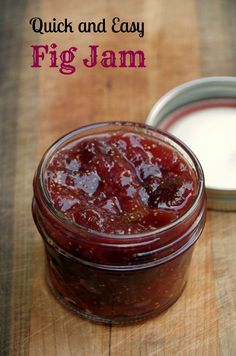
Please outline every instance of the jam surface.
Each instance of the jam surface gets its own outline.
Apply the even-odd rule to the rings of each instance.
[[[48,194],[55,208],[62,213],[69,219],[87,228],[106,233],[115,234],[131,234],[149,231],[166,225],[172,222],[182,215],[189,209],[196,194],[196,176],[194,171],[183,157],[172,147],[156,139],[130,132],[117,132],[92,135],[85,138],[81,138],[65,146],[55,153],[48,164],[45,173],[45,183]]]

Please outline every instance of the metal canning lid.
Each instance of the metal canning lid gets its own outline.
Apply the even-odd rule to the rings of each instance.
[[[212,209],[231,211],[236,210],[236,77],[207,77],[188,82],[173,89],[158,100],[151,110],[146,120],[147,124],[169,131],[183,141],[192,149],[199,159],[202,164],[206,180],[206,186],[208,198],[208,207]]]

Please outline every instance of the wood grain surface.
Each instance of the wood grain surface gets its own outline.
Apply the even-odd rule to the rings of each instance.
[[[0,355],[61,356],[151,356],[236,355],[236,213],[226,213],[209,211],[205,230],[195,248],[188,284],[181,298],[168,310],[156,318],[132,326],[116,327],[96,325],[73,314],[58,303],[49,292],[44,280],[44,254],[42,241],[33,223],[31,215],[32,178],[39,159],[47,147],[62,134],[81,125],[97,121],[120,120],[144,121],[151,107],[160,96],[173,87],[188,80],[209,75],[236,75],[236,2],[232,0],[138,0],[123,1],[96,0],[79,1],[43,0],[37,2],[22,0],[1,1],[0,22],[0,170]],[[46,66],[40,69],[31,68],[31,44],[49,44],[55,41],[63,50],[73,45],[79,48],[80,57],[86,57],[89,44],[97,44],[104,49],[141,49],[145,52],[147,68],[143,69],[127,69],[121,68],[105,69],[101,67],[90,69],[80,66],[73,76],[65,76]],[[72,21],[111,19],[116,15],[125,20],[145,22],[145,37],[140,39],[137,34],[78,34],[34,34],[29,25],[29,18],[40,15],[45,21],[54,17],[62,19],[67,17]]]

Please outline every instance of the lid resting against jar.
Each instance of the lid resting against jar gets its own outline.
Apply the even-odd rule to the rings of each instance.
[[[192,149],[202,164],[205,175],[208,198],[208,207],[217,210],[236,210],[236,77],[207,77],[188,82],[173,89],[158,100],[149,113],[146,122],[148,124],[169,131],[180,139]]]

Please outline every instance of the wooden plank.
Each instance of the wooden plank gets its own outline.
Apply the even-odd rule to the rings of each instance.
[[[15,320],[18,321],[19,314],[21,314],[21,321],[18,325],[20,328],[14,340],[15,345],[19,347],[23,337],[28,333],[29,319],[25,322],[21,313],[23,310],[22,305],[23,301],[22,297],[18,299],[17,296],[10,298],[15,288],[14,277],[17,273],[20,277],[18,282],[22,281],[23,272],[20,268],[24,268],[21,263],[15,267],[14,250],[15,244],[15,240],[19,237],[14,228],[17,217],[15,209],[15,192],[19,185],[16,185],[17,143],[17,134],[16,130],[19,110],[19,99],[18,95],[20,86],[20,73],[17,53],[21,53],[23,44],[22,31],[25,12],[25,1],[22,0],[13,6],[13,1],[9,1],[1,5],[0,31],[1,35],[0,48],[0,123],[0,141],[1,163],[0,188],[0,229],[1,233],[0,240],[0,351],[1,355],[7,355],[11,352],[13,344],[11,336],[12,314],[16,313]],[[27,238],[27,235],[21,240],[22,254],[24,249],[23,245]],[[25,285],[20,288],[22,293]]]
[[[153,50],[155,50],[156,64],[151,68],[151,72],[158,69],[158,75],[156,78],[156,86],[160,88],[160,93],[163,94],[174,87],[187,81],[195,79],[200,76],[199,49],[198,44],[198,32],[196,12],[196,4],[195,0],[185,1],[171,0],[167,5],[165,1],[149,1],[150,8],[153,9],[150,21],[153,25],[157,22],[161,24],[158,32],[152,34],[156,36],[153,42]],[[154,78],[149,81],[152,82]]]
[[[14,203],[13,245],[12,250],[13,257],[12,272],[11,309],[10,354],[17,355],[27,355],[29,348],[28,340],[30,331],[31,293],[32,271],[32,266],[33,262],[32,257],[36,232],[33,224],[31,211],[32,193],[32,184],[33,176],[37,163],[35,159],[37,143],[36,137],[37,119],[37,73],[31,70],[29,64],[30,60],[29,55],[29,49],[26,45],[32,40],[32,35],[29,31],[28,20],[27,8],[25,8],[22,17],[23,23],[19,30],[22,37],[21,43],[24,44],[14,55],[21,58],[20,64],[17,68],[19,75],[17,79],[18,87],[17,106],[18,104],[17,117],[17,133],[15,141],[16,146],[15,161]]]
[[[221,355],[235,355],[236,347],[236,273],[235,275],[236,267],[236,213],[229,213],[211,212],[210,214],[213,255],[214,268],[216,288],[216,299],[218,307],[219,342],[221,351]]]
[[[236,27],[235,22],[235,17],[233,17],[236,11],[236,7],[234,1],[212,0],[207,1],[203,0],[196,1],[199,22],[198,20],[199,30],[199,38],[201,58],[202,75],[205,76],[235,75],[236,71],[235,60],[236,59],[235,32]]]

